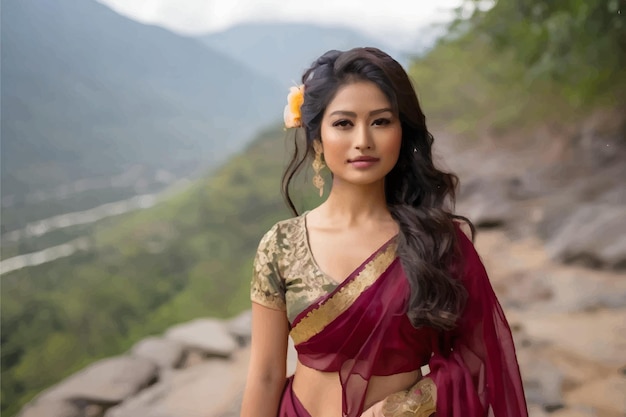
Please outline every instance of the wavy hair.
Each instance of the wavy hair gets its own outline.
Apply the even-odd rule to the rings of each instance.
[[[289,194],[290,183],[308,159],[314,155],[313,140],[320,137],[321,124],[325,109],[341,86],[358,81],[374,82],[386,96],[401,121],[402,137],[399,159],[385,179],[385,192],[387,205],[393,218],[399,224],[398,254],[411,288],[407,314],[415,327],[429,326],[446,331],[454,327],[466,302],[467,293],[457,276],[460,256],[457,250],[457,220],[467,222],[474,233],[474,228],[469,220],[453,213],[458,178],[453,174],[440,171],[433,165],[432,154],[433,136],[427,131],[425,118],[410,79],[400,64],[388,55],[376,48],[357,48],[344,52],[332,50],[319,57],[303,75],[304,101],[302,108],[302,123],[306,139],[303,146],[297,144],[282,179],[282,192],[288,206],[294,214],[299,215]]]

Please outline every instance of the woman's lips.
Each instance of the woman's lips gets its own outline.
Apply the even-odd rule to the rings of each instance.
[[[370,157],[359,157],[354,159],[348,160],[348,163],[352,165],[353,167],[361,169],[370,167],[378,162],[379,160],[378,158]]]

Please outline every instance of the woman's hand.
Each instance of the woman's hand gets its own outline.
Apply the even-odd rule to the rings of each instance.
[[[410,388],[390,395],[384,399],[376,403],[364,412],[360,417],[428,417],[435,416],[436,408],[436,388],[433,382],[430,378],[423,378]]]

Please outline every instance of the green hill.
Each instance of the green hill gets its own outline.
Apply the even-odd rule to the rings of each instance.
[[[477,0],[464,0],[463,16],[474,10],[469,18],[459,19],[450,26],[449,31],[425,57],[413,62],[410,71],[431,124],[451,132],[475,138],[485,134],[496,138],[509,131],[524,131],[549,122],[566,129],[598,107],[617,108],[626,106],[626,22],[618,1],[588,0],[566,0],[555,2],[529,0],[522,3],[499,1],[485,11]]]
[[[197,182],[176,197],[145,211],[100,223],[91,237],[92,250],[36,267],[27,268],[3,275],[1,312],[2,338],[2,413],[9,415],[36,393],[99,357],[115,354],[146,335],[162,331],[171,325],[200,316],[228,316],[249,307],[249,285],[252,259],[260,238],[275,221],[288,216],[279,191],[280,176],[285,160],[285,132],[278,128],[263,133],[243,152],[224,165],[211,177]]]

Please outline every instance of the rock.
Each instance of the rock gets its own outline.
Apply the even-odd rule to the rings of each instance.
[[[200,364],[204,363],[207,359],[207,355],[203,352],[199,350],[191,349],[187,354],[183,363],[181,367],[186,368]]]
[[[626,282],[621,275],[608,271],[598,271],[566,266],[558,268],[540,268],[533,271],[529,271],[516,279],[511,281],[508,287],[507,302],[514,307],[522,309],[531,309],[535,311],[558,312],[574,312],[595,309],[604,307],[615,308],[626,306]]]
[[[548,415],[551,417],[599,417],[597,413],[593,409],[585,408],[577,408],[570,407],[562,409]]]
[[[238,347],[236,340],[227,330],[223,322],[215,319],[199,319],[179,325],[169,329],[165,334],[165,338],[171,340],[181,343],[184,347],[198,350],[209,356],[229,357]]]
[[[97,404],[110,405],[119,403],[155,381],[157,374],[157,366],[147,359],[128,356],[119,356],[98,361],[42,393],[37,401],[83,401]]]
[[[242,389],[237,396],[232,399],[229,406],[222,411],[216,414],[214,417],[238,417],[240,414],[241,404],[243,397],[243,386]],[[288,376],[294,374],[297,361],[297,353],[294,346],[293,342],[290,337],[288,341],[287,364],[287,369],[286,373]]]
[[[543,408],[538,405],[533,404],[529,404],[528,407],[528,413],[529,417],[547,417],[549,416]]]
[[[560,313],[548,314],[544,312],[532,312],[524,313],[516,312],[514,321],[523,323],[524,330],[530,338],[553,345],[559,349],[570,352],[612,368],[623,366],[624,356],[626,349],[626,307],[618,309],[600,309],[596,311],[569,313]]]
[[[599,415],[616,416],[622,416],[626,415],[626,402],[625,398],[626,388],[626,376],[615,374],[600,380],[592,381],[568,393],[565,398],[568,403],[593,409],[598,411]]]
[[[146,417],[151,416],[156,417],[156,413],[155,410],[148,410],[149,404],[155,404],[161,401],[171,392],[170,375],[167,379],[167,381],[160,381],[156,383],[118,405],[111,408],[106,412],[105,417],[120,417],[134,415]],[[166,416],[169,414],[164,414],[162,415]]]
[[[227,321],[225,324],[229,333],[236,338],[240,345],[242,346],[250,342],[251,334],[251,323],[252,315],[251,310],[246,310],[235,317]]]
[[[514,219],[516,210],[509,195],[509,185],[500,179],[475,178],[462,186],[459,196],[459,202],[456,211],[470,219],[476,227],[481,228],[501,227]]]
[[[518,354],[518,362],[520,366],[525,390],[526,398],[529,403],[538,405],[547,411],[551,411],[563,407],[563,396],[562,392],[563,376],[560,370],[547,360],[532,355],[527,351],[520,351]]]
[[[519,278],[532,275],[533,271],[545,268],[550,261],[546,254],[543,243],[538,239],[526,238],[518,240],[511,240],[504,230],[481,230],[476,236],[476,248],[484,263],[492,284],[507,288]]]
[[[580,263],[593,267],[604,266],[617,269],[626,267],[626,211],[621,205],[601,204],[597,203],[593,204],[587,203],[576,208],[571,215],[566,216],[566,220],[558,220],[561,224],[546,242],[546,248],[551,257],[569,263]]]
[[[27,404],[17,416],[18,417],[84,417],[84,414],[81,408],[70,402],[59,400],[52,400],[48,401],[38,400]]]
[[[525,309],[530,309],[535,308],[536,303],[545,303],[553,299],[554,295],[552,287],[547,284],[540,273],[544,271],[539,270],[535,272],[515,273],[509,275],[505,288],[498,293],[503,296],[500,300],[504,307],[508,308]]]
[[[131,350],[131,355],[147,359],[152,361],[160,368],[175,368],[181,365],[184,358],[184,350],[181,344],[175,341],[156,337],[150,337],[135,344]]]
[[[111,409],[106,413],[104,417],[211,417],[219,415],[232,408],[233,403],[241,392],[245,384],[249,360],[249,348],[235,353],[230,360],[219,358],[212,358],[202,363],[189,368],[173,370],[169,373],[168,377],[143,392],[139,395]]]
[[[568,392],[592,380],[596,380],[604,377],[615,370],[610,367],[596,362],[567,350],[553,346],[547,346],[542,348],[540,353],[535,357],[540,356],[550,362],[560,371],[564,378],[563,383],[563,391]]]
[[[624,108],[615,108],[611,111],[604,110],[593,112],[590,116],[585,118],[580,125],[576,137],[577,141],[576,148],[579,152],[579,156],[583,157],[586,163],[593,168],[601,168],[612,162],[618,162],[623,161],[625,156],[626,120],[623,115]],[[622,114],[618,114],[621,110]]]

